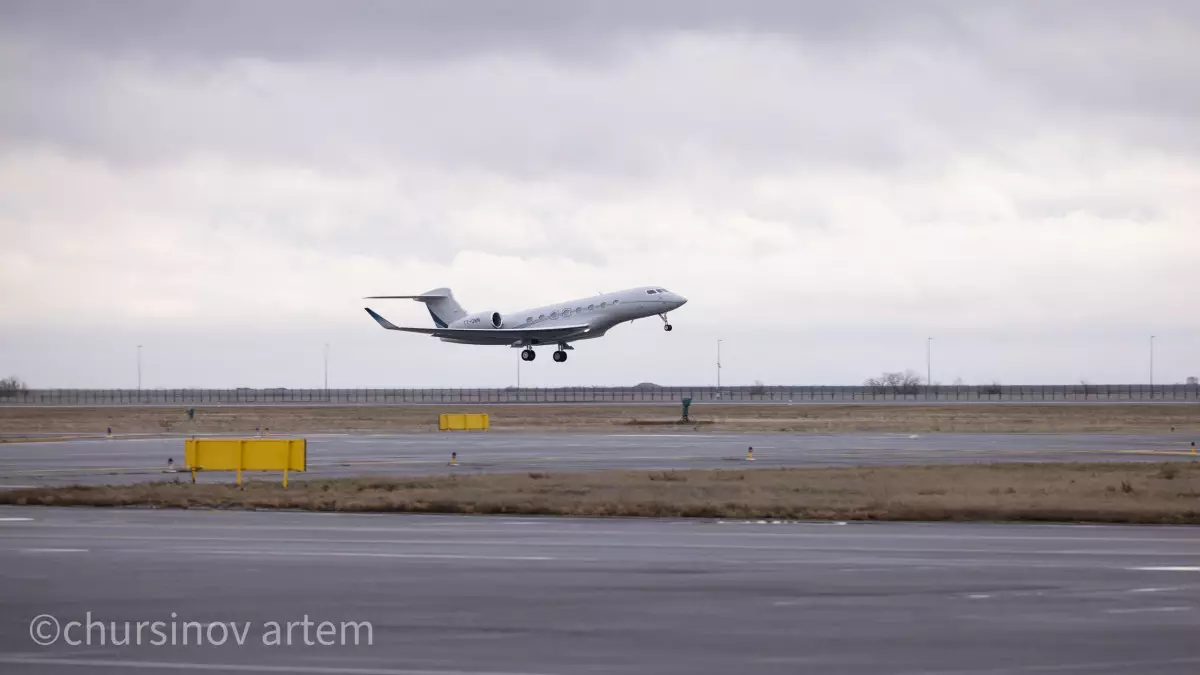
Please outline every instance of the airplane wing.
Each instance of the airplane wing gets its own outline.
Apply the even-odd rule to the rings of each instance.
[[[556,326],[539,328],[426,328],[397,326],[369,308],[363,309],[385,329],[430,335],[435,337],[461,339],[479,338],[484,339],[510,339],[514,342],[522,341],[533,338],[542,341],[556,341],[576,337],[587,331],[589,327],[585,324]]]

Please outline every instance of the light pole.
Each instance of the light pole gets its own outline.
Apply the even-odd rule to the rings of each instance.
[[[932,337],[927,337],[927,378],[926,383],[927,387],[932,386],[931,369],[931,345]]]
[[[720,350],[721,344],[723,340],[719,339],[717,341],[717,356],[716,367],[717,387],[719,391],[721,384],[721,369]]]
[[[1149,381],[1151,388],[1153,388],[1154,376],[1154,343],[1155,335],[1150,335],[1150,358]],[[1153,390],[1151,389],[1151,396],[1153,396]]]
[[[139,344],[137,346],[137,389],[140,395],[142,387],[142,374],[141,357],[143,345]]]

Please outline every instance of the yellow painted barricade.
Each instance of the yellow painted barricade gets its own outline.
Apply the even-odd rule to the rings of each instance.
[[[489,429],[489,419],[488,414],[444,413],[439,415],[439,430],[485,430]]]
[[[287,487],[288,471],[306,471],[306,439],[271,438],[235,439],[185,439],[185,465],[192,474],[194,483],[196,471],[237,471],[237,484],[241,484],[242,471],[283,471],[283,487]]]

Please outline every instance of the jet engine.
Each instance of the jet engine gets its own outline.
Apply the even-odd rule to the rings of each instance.
[[[453,326],[458,328],[497,329],[502,328],[504,324],[502,315],[499,312],[491,311],[472,314],[456,322]]]

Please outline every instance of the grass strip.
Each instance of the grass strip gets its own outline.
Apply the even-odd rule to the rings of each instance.
[[[388,512],[592,516],[953,521],[1031,521],[1200,524],[1200,462],[1184,461],[1161,463],[1041,463],[842,468],[593,472],[454,475],[422,478],[380,477],[293,481],[286,490],[276,481],[252,480],[239,487],[229,483],[151,482],[128,485],[50,487],[0,492],[0,504],[18,505],[246,509],[293,509],[330,512]]]

